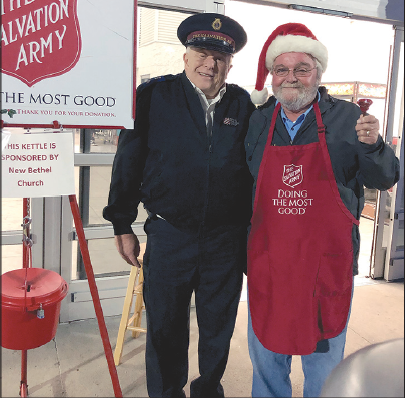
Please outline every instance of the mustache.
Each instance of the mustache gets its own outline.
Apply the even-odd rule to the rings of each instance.
[[[281,84],[281,88],[304,88],[304,85],[300,82],[296,82],[298,83],[283,83]]]

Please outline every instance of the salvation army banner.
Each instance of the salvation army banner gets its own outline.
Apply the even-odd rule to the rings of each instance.
[[[45,197],[75,194],[74,173],[74,156],[73,135],[71,131],[64,133],[10,134],[7,142],[2,149],[2,198],[26,198]]]
[[[95,1],[71,0],[1,0],[1,70],[2,74],[1,107],[2,118],[6,126],[32,127],[37,126],[50,126],[55,120],[64,127],[133,128],[134,42],[134,2],[130,0],[99,0]]]

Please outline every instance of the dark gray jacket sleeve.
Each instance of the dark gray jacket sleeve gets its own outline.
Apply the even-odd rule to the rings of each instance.
[[[358,141],[358,145],[359,167],[361,179],[367,188],[374,188],[380,190],[386,190],[392,187],[399,180],[400,168],[399,161],[391,147],[386,144],[380,136],[375,144],[369,145]]]
[[[113,164],[111,181],[108,201],[108,205],[103,209],[103,217],[113,223],[114,235],[119,235],[133,233],[131,225],[135,220],[138,214],[138,206],[140,202],[140,190],[145,162],[147,155],[147,135],[149,120],[149,109],[150,103],[151,87],[145,88],[141,86],[137,89],[136,110],[136,116],[134,125],[134,129],[121,130],[117,150]]]

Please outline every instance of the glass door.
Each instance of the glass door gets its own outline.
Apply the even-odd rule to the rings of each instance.
[[[384,279],[390,281],[404,278],[404,181],[402,177],[397,185],[392,190],[393,203],[391,207],[390,221],[390,227],[388,233],[387,252],[384,271]],[[404,150],[403,130],[402,129],[401,138],[400,149],[398,155],[401,162],[401,176],[403,176],[404,168],[403,156]]]
[[[388,113],[386,142],[392,147],[400,161],[401,167],[400,181],[392,188],[387,191],[378,193],[376,221],[374,232],[371,274],[372,278],[383,278],[388,281],[404,278],[404,201],[403,182],[404,170],[403,147],[404,113],[404,70],[398,66],[404,63],[404,32],[403,27],[395,27],[395,39],[392,53],[391,90],[387,108]]]

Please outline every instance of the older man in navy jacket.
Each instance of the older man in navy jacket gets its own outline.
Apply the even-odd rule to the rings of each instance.
[[[129,264],[138,265],[139,243],[130,226],[136,220],[138,203],[142,202],[150,215],[145,224],[147,244],[143,265],[145,281],[144,290],[147,318],[146,366],[148,392],[151,397],[176,397],[185,396],[183,389],[188,379],[189,311],[191,297],[194,290],[199,332],[199,377],[191,383],[191,397],[223,397],[224,393],[220,381],[226,367],[231,337],[233,333],[242,284],[243,270],[246,266],[246,250],[247,228],[250,217],[250,200],[252,181],[245,159],[244,141],[250,116],[255,108],[247,92],[235,85],[224,84],[232,64],[232,56],[245,45],[247,38],[243,28],[234,20],[219,14],[200,14],[189,17],[179,26],[178,37],[186,47],[184,58],[185,71],[178,75],[169,75],[154,79],[138,88],[134,129],[121,132],[113,169],[108,206],[104,210],[104,217],[113,224],[117,248],[122,256]]]

